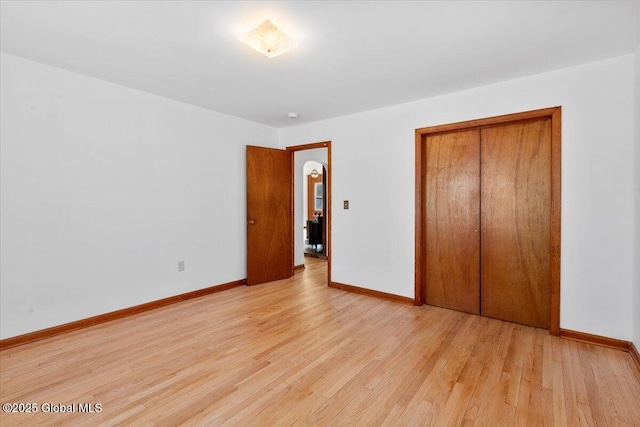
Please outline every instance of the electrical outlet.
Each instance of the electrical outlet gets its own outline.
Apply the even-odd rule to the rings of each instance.
[[[178,264],[178,272],[181,272],[185,270],[185,261],[179,261]]]
[[[349,202],[348,200],[344,200],[343,203],[343,209],[348,210],[349,208]]]

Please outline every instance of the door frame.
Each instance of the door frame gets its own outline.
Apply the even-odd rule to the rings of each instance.
[[[426,216],[426,199],[423,195],[426,190],[426,169],[424,140],[427,135],[501,125],[514,122],[546,118],[551,119],[551,171],[550,253],[550,334],[560,336],[560,250],[561,228],[561,106],[548,108],[441,125],[415,129],[415,269],[414,273],[415,289],[414,305],[425,305],[425,281],[426,268],[425,263],[426,235],[424,223]]]
[[[325,190],[327,196],[325,201],[326,219],[326,247],[325,252],[327,259],[327,285],[330,286],[331,282],[331,261],[332,257],[331,244],[331,234],[332,211],[331,207],[332,191],[331,141],[318,142],[292,146],[287,146],[286,149],[290,154],[291,158],[291,201],[292,210],[291,215],[291,226],[293,231],[291,239],[291,267],[293,272],[295,261],[295,187],[295,152],[300,151],[322,148],[327,148],[327,163],[326,180],[327,184]]]

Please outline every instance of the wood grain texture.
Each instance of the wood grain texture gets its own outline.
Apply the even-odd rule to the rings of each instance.
[[[289,277],[293,274],[293,264],[291,243],[293,228],[291,182],[291,153],[287,151],[262,147],[246,146],[247,174],[247,284],[252,285],[269,282]]]
[[[550,107],[541,109],[503,115],[466,121],[420,128],[416,129],[416,132],[422,135],[463,130],[473,128],[489,127],[499,125],[508,124],[512,122],[517,122],[546,117],[550,117],[558,112],[561,107]]]
[[[101,413],[0,413],[2,427],[22,425],[96,426],[122,425],[247,426],[282,425],[435,425],[501,426],[506,425],[640,425],[640,376],[628,353],[555,337],[540,329],[436,307],[401,304],[326,287],[326,262],[309,257],[307,267],[293,277],[267,286],[238,287],[0,352],[0,402],[71,403],[86,402],[103,404]]]
[[[430,135],[425,138],[426,178],[426,208],[425,303],[475,314],[480,314],[480,231],[480,133],[477,129],[460,132]]]
[[[321,250],[322,255],[326,256],[327,250],[326,240],[327,232],[327,224],[328,220],[327,215],[327,196],[328,180],[326,168],[323,165],[323,182],[322,180],[323,188],[323,199],[322,222],[322,252]]]
[[[419,129],[415,131],[415,210],[414,227],[415,231],[414,250],[415,255],[414,266],[414,304],[418,306],[425,304],[426,270],[426,256],[425,252],[426,240],[425,226],[426,210],[425,194],[426,190],[425,178],[426,170],[424,139],[428,136],[422,134]]]
[[[317,142],[297,145],[291,146],[287,146],[286,149],[288,151],[300,151],[321,148],[329,148],[331,144],[331,141],[320,141],[322,142]]]
[[[560,327],[560,277],[561,273],[560,266],[561,240],[561,166],[562,162],[561,151],[561,119],[562,111],[561,106],[553,109],[552,113],[550,117],[551,121],[551,197],[550,240],[550,333],[557,336],[559,335]]]
[[[95,325],[112,321],[179,302],[226,290],[236,287],[245,285],[245,279],[235,281],[226,283],[157,300],[131,307],[95,316],[33,332],[13,337],[0,340],[0,351],[13,347],[48,338]]]
[[[337,282],[331,282],[330,287],[343,290],[373,297],[383,299],[390,301],[413,304],[414,300],[408,297],[388,293],[364,288],[360,287]]]
[[[415,304],[420,305],[424,303],[425,279],[425,258],[426,236],[424,224],[426,212],[425,187],[425,159],[424,138],[432,134],[488,127],[504,124],[520,122],[528,120],[547,118],[551,120],[551,191],[550,238],[550,271],[549,275],[550,297],[550,311],[549,330],[551,334],[558,336],[560,332],[560,272],[561,238],[561,117],[562,107],[554,107],[480,119],[441,125],[420,128],[415,131],[415,246],[415,270],[414,274],[415,286]]]
[[[631,355],[634,361],[635,362],[639,372],[640,372],[640,353],[637,348],[633,342],[629,342],[629,352]]]
[[[326,248],[324,253],[327,258],[327,285],[331,284],[332,266],[332,253],[331,249],[332,237],[332,214],[333,216],[332,199],[333,192],[332,181],[333,172],[332,165],[332,144],[329,140],[326,144],[328,157],[327,157],[326,186],[325,190],[326,200],[325,208],[326,218],[326,227],[325,238]]]
[[[481,284],[481,309],[482,315],[548,329],[550,325],[550,269],[551,163],[551,123],[548,118],[481,129]]]
[[[627,341],[582,332],[564,329],[560,329],[560,336],[563,338],[570,339],[587,343],[597,345],[613,348],[626,351],[630,351],[630,347],[631,343]]]

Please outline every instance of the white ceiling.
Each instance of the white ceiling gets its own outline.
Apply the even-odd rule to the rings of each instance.
[[[633,52],[639,42],[640,1],[291,1],[283,2],[194,1],[1,1],[0,6],[0,48],[4,52],[180,101],[276,127],[284,127],[364,111]],[[238,41],[237,36],[268,18],[301,43],[295,50],[276,58],[268,59]],[[298,120],[287,119],[287,112],[298,112]]]

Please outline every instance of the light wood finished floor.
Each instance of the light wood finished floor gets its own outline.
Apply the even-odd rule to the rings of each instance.
[[[308,268],[291,279],[253,287],[241,287],[0,352],[0,391],[2,403],[101,403],[103,412],[62,414],[1,414],[0,425],[163,425],[259,425],[360,425],[364,426],[445,425],[509,426],[514,425],[565,426],[592,425],[600,426],[640,425],[640,376],[628,353],[552,337],[547,331],[434,307],[418,307],[381,300],[326,287],[325,261],[306,258]]]

